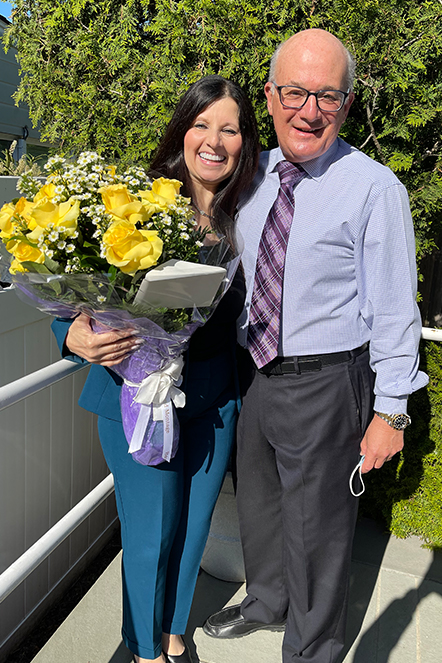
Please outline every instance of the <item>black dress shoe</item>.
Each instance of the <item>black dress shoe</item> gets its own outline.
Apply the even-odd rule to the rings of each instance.
[[[184,652],[179,655],[174,655],[168,654],[163,651],[163,653],[167,663],[192,663],[192,659],[188,648],[186,644],[184,644],[185,648]]]
[[[266,624],[261,622],[246,621],[240,611],[240,605],[236,605],[224,609],[208,618],[203,627],[203,632],[212,637],[223,638],[232,638],[244,636],[259,630],[265,629],[273,631],[284,631],[286,622]]]

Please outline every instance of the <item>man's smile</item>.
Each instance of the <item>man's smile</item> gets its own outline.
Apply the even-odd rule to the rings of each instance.
[[[293,129],[297,132],[305,134],[317,134],[323,130],[323,127],[311,128],[304,128],[293,126]]]

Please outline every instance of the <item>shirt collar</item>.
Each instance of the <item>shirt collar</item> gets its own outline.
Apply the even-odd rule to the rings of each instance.
[[[327,170],[331,164],[336,158],[340,142],[342,142],[340,138],[337,138],[326,152],[321,156],[306,162],[299,164],[311,178],[316,179],[320,178]],[[274,172],[277,164],[281,161],[285,160],[285,158],[280,147],[273,151],[269,160],[269,172]]]

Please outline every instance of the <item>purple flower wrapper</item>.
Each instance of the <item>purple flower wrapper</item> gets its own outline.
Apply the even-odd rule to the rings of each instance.
[[[145,340],[143,344],[119,364],[111,368],[124,379],[120,395],[120,404],[124,431],[133,459],[140,464],[153,466],[172,459],[177,452],[179,440],[179,423],[175,407],[167,406],[163,419],[155,420],[154,415],[154,408],[150,402],[139,402],[135,400],[139,391],[139,386],[149,377],[162,371],[174,361],[180,358],[187,348],[192,334],[205,321],[196,319],[177,332],[167,333],[148,318],[135,318],[130,320],[128,326],[134,328],[134,334]],[[93,330],[99,333],[115,327],[114,312],[94,312]],[[134,442],[138,448],[131,452],[131,446]],[[166,403],[172,403],[171,398],[167,394]],[[181,379],[174,382],[179,386]],[[171,384],[172,390],[178,388]],[[196,311],[194,317],[198,318]]]
[[[123,427],[133,459],[140,464],[153,466],[172,459],[176,453],[179,441],[179,423],[175,408],[185,406],[185,395],[180,390],[183,353],[187,350],[191,336],[197,328],[205,324],[232,282],[239,262],[239,255],[230,260],[218,259],[209,262],[224,266],[228,272],[212,304],[201,309],[195,306],[191,312],[190,321],[177,331],[167,331],[160,325],[165,323],[165,309],[154,309],[146,311],[146,318],[128,311],[123,302],[123,293],[116,290],[103,274],[50,275],[33,273],[17,273],[12,278],[18,296],[28,304],[55,317],[72,318],[84,311],[92,320],[92,328],[95,333],[101,333],[115,329],[129,329],[144,342],[124,360],[111,369],[125,380],[121,389],[120,402]],[[107,301],[99,305],[97,300],[104,292]]]

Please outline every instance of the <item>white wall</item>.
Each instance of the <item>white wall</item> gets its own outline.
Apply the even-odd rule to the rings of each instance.
[[[0,209],[3,205],[3,204],[11,202],[13,199],[21,196],[21,194],[16,188],[18,181],[19,177],[9,176],[0,176]]]
[[[76,405],[88,372],[84,369],[29,398],[0,412],[0,574],[108,474],[97,435],[95,416]],[[111,496],[20,586],[0,606],[0,661],[47,604],[51,597],[61,590],[64,576],[72,576],[72,569],[85,564],[84,555],[89,556],[108,539],[113,530],[105,531],[115,520],[114,496]],[[0,291],[0,387],[60,359],[58,349],[50,329],[50,317],[21,302],[12,289]]]

